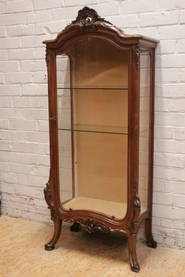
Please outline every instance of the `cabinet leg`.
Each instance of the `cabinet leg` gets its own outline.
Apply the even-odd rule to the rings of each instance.
[[[58,219],[55,219],[54,222],[54,233],[52,239],[46,244],[45,245],[45,250],[50,251],[54,249],[55,247],[55,245],[59,238],[61,231],[62,224],[62,220]]]
[[[128,238],[128,248],[130,263],[131,270],[135,272],[139,272],[140,271],[140,267],[138,261],[137,262],[136,246],[136,236],[134,235],[130,235]]]
[[[148,247],[155,248],[157,247],[157,242],[153,239],[152,230],[152,222],[150,218],[147,218],[145,221],[145,234]]]

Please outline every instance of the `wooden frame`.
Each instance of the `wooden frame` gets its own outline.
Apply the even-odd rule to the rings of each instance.
[[[54,223],[54,234],[51,240],[45,246],[45,250],[53,250],[60,235],[62,221],[73,222],[71,230],[77,230],[80,223],[88,232],[103,231],[101,232],[115,233],[119,232],[127,237],[128,241],[128,247],[131,269],[137,273],[140,268],[137,260],[136,249],[136,236],[141,222],[145,219],[145,228],[146,238],[148,246],[155,248],[157,244],[154,240],[152,234],[152,203],[153,181],[153,154],[154,98],[154,67],[155,51],[158,41],[154,39],[149,38],[139,35],[127,35],[107,21],[99,16],[94,10],[86,7],[79,11],[77,18],[69,25],[53,40],[43,41],[46,46],[46,58],[48,73],[49,120],[50,134],[50,177],[48,182],[44,191],[46,200],[51,212],[51,218]],[[104,213],[81,209],[74,210],[66,209],[60,200],[59,183],[58,125],[57,102],[57,92],[56,59],[57,55],[64,52],[72,45],[82,39],[90,39],[88,38],[101,39],[111,44],[120,49],[126,49],[129,58],[128,65],[128,150],[127,203],[127,211],[121,220]],[[142,212],[141,207],[140,198],[138,193],[139,189],[139,135],[140,83],[140,58],[143,53],[148,53],[150,57],[150,99],[149,128],[149,137],[148,146],[149,150],[148,161],[148,193],[147,208]]]

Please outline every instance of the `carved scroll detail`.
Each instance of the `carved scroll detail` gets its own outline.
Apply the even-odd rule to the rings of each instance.
[[[56,213],[54,204],[52,194],[50,182],[50,179],[46,185],[46,189],[45,187],[44,192],[45,200],[47,204],[49,209],[50,209],[51,215],[51,221],[52,219],[54,223],[55,222],[57,218],[57,213]]]
[[[134,201],[133,213],[130,223],[127,228],[128,228],[128,231],[129,229],[131,235],[136,235],[137,233],[137,228],[138,220],[140,213],[140,199],[138,195],[137,194],[136,186],[137,184],[137,180],[135,180],[134,186],[134,190],[135,194]]]
[[[111,228],[104,224],[100,222],[96,222],[92,219],[91,218],[87,219],[79,219],[71,220],[65,219],[65,221],[70,222],[76,222],[78,223],[83,227],[90,233],[97,232],[109,233],[111,232]]]
[[[99,222],[95,222],[91,219],[89,219],[85,220],[81,219],[77,221],[79,222],[79,223],[86,228],[86,230],[90,233],[97,231],[110,232],[110,228],[104,224]]]
[[[136,69],[138,72],[139,66],[139,46],[138,45],[134,45],[133,49],[134,57],[133,57],[136,65]]]
[[[46,48],[46,52],[45,57],[46,64],[48,67],[49,61],[49,55],[47,47]]]

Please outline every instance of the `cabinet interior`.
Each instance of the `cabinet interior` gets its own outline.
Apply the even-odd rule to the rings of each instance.
[[[93,38],[79,41],[68,48],[65,54],[57,57],[58,76],[58,111],[59,143],[61,151],[59,160],[60,168],[60,176],[61,202],[72,198],[79,199],[63,205],[65,208],[76,209],[91,209],[100,212],[104,212],[110,215],[121,218],[126,211],[127,195],[127,165],[128,155],[127,151],[128,141],[128,51],[121,49],[101,39]],[[115,207],[121,205],[121,215],[119,215],[119,209],[103,209],[106,205]],[[66,160],[67,168],[65,168],[65,163],[62,159]],[[62,193],[64,189],[66,194]],[[63,62],[63,66],[59,64]]]

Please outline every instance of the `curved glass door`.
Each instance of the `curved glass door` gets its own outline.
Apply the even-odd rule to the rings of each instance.
[[[57,91],[58,95],[58,115],[60,166],[60,187],[61,193],[60,197],[64,208],[72,210],[80,209],[100,212],[119,219],[124,217],[127,209],[127,166],[128,114],[128,55],[127,51],[118,49],[111,44],[96,38],[79,41],[72,45],[65,54],[57,57],[58,87]]]

